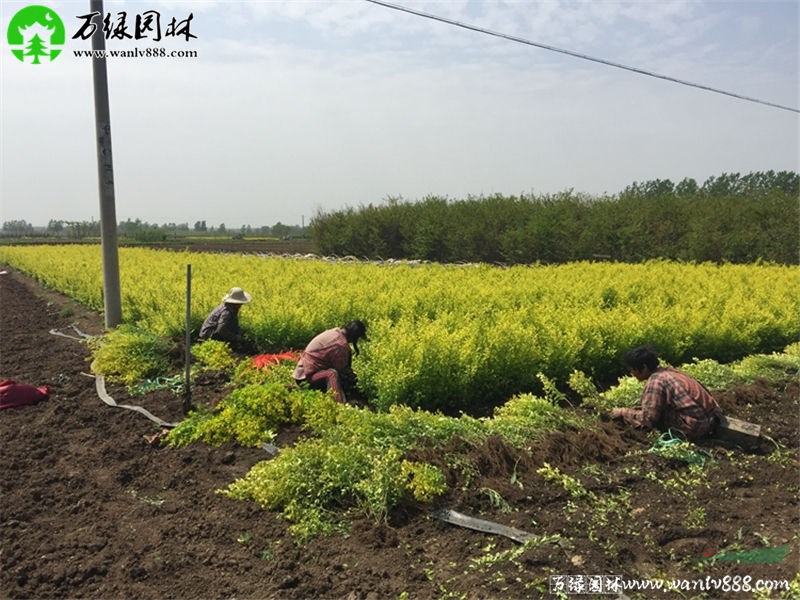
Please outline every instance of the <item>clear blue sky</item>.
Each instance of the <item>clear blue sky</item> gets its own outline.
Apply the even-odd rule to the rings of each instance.
[[[205,221],[212,226],[307,224],[315,212],[381,202],[389,196],[415,200],[432,194],[454,198],[492,194],[555,193],[569,189],[594,195],[617,193],[635,180],[696,178],[699,183],[720,173],[798,169],[798,114],[688,87],[470,31],[360,1],[223,2],[105,1],[104,8],[118,24],[118,12],[126,11],[131,33],[136,15],[157,10],[164,28],[174,16],[179,22],[192,14],[190,41],[177,37],[106,42],[109,50],[197,51],[196,58],[108,58],[117,216],[156,223]],[[489,1],[416,2],[397,0],[398,4],[509,35],[791,107],[798,108],[798,1]],[[43,2],[63,19],[68,36],[60,57],[39,65],[22,63],[11,52],[6,35],[13,14],[31,3],[4,0],[0,5],[2,90],[0,221],[19,220],[43,226],[51,219],[86,220],[99,219],[91,59],[73,54],[90,48],[89,40],[72,39],[90,2]]]

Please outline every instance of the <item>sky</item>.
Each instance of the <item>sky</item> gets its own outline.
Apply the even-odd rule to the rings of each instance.
[[[307,225],[316,214],[386,202],[391,197],[415,202],[431,195],[454,199],[494,195],[555,194],[569,190],[593,196],[614,195],[636,181],[694,178],[699,183],[724,173],[799,169],[799,1],[654,0],[428,1],[395,0],[398,5],[506,35],[795,109],[785,110],[652,77],[387,8],[365,1],[104,1],[114,27],[123,21],[133,36],[136,18],[157,15],[163,36],[144,30],[141,39],[108,38],[106,49],[146,55],[107,58],[116,220],[138,219],[157,224],[206,222],[209,226]],[[40,227],[52,220],[87,221],[100,219],[92,60],[78,54],[92,45],[78,34],[90,1],[43,1],[64,23],[66,38],[60,55],[34,64],[17,59],[7,36],[13,16],[31,2],[0,2],[0,221],[23,220]],[[184,35],[164,35],[173,18]]]

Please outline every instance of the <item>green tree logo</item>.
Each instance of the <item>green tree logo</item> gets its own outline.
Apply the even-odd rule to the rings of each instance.
[[[7,33],[7,40],[12,52],[20,61],[32,64],[39,64],[52,61],[61,53],[61,47],[65,42],[65,27],[60,17],[52,10],[44,6],[32,5],[24,8],[17,12],[10,21]]]

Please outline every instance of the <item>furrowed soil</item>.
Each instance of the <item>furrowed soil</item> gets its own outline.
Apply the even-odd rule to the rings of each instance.
[[[522,451],[493,438],[477,448],[458,440],[435,453],[421,447],[412,458],[429,460],[444,469],[452,490],[435,505],[543,536],[525,546],[508,538],[459,527],[431,517],[429,507],[406,505],[382,524],[356,519],[349,533],[298,543],[287,533],[288,523],[275,513],[216,493],[270,456],[263,450],[237,446],[170,448],[151,438],[162,429],[139,413],[103,404],[90,373],[86,343],[50,333],[52,329],[74,335],[71,325],[92,336],[103,331],[102,317],[65,297],[47,290],[10,268],[0,279],[0,378],[50,388],[50,398],[32,406],[0,411],[0,500],[0,598],[260,598],[376,600],[386,598],[547,598],[552,576],[569,576],[573,585],[596,575],[620,575],[627,579],[673,578],[683,591],[625,591],[627,598],[754,598],[744,585],[777,587],[795,578],[800,568],[798,487],[800,483],[798,457],[800,385],[789,378],[778,385],[761,381],[714,393],[728,415],[760,424],[772,441],[753,452],[709,443],[703,447],[714,459],[695,473],[684,464],[647,453],[657,436],[599,421],[594,429],[554,432]],[[182,420],[181,398],[163,390],[133,397],[121,386],[109,385],[108,392],[120,404],[138,404],[169,423]],[[206,376],[193,384],[193,403],[211,407],[231,392],[220,377]],[[288,431],[278,436],[278,446],[290,445],[298,434]],[[761,554],[734,554],[776,547],[777,559]],[[575,598],[616,597],[583,593]]]

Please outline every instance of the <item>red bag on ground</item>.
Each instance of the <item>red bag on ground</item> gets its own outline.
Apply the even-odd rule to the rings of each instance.
[[[35,404],[49,397],[49,391],[46,386],[36,387],[26,384],[18,383],[12,379],[0,381],[0,409],[12,408],[17,407]]]

